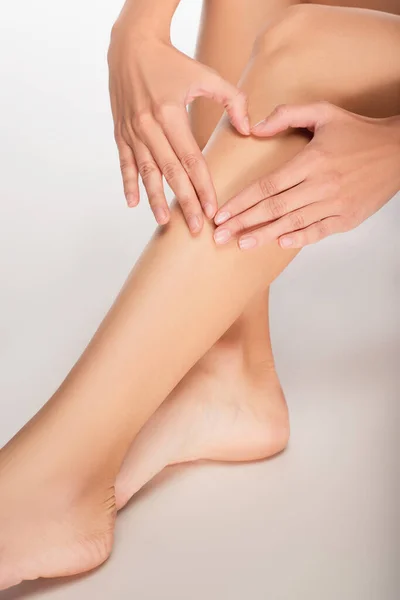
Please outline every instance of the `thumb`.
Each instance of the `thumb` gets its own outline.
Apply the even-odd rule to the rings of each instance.
[[[254,126],[251,131],[254,135],[262,137],[267,136],[272,136],[282,132],[290,128],[304,128],[314,132],[321,126],[330,121],[333,116],[336,107],[327,102],[320,102],[316,103],[303,105],[280,105],[275,108],[271,115]]]
[[[247,98],[244,92],[240,91],[237,87],[229,83],[217,74],[212,74],[212,76],[207,78],[199,87],[197,91],[193,96],[203,96],[212,99],[225,107],[231,123],[242,135],[250,135],[250,123],[248,113]]]

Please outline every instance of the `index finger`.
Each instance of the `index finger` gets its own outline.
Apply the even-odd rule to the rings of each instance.
[[[203,155],[193,135],[191,130],[187,113],[185,107],[168,107],[164,112],[163,118],[160,124],[163,129],[166,136],[192,183],[204,211],[208,218],[213,218],[218,208],[216,192],[214,186],[209,170]]]
[[[138,182],[138,171],[134,155],[131,148],[122,137],[116,137],[116,141],[119,154],[120,166],[122,176],[124,191],[127,203],[129,207],[135,207],[139,203],[140,197]]]
[[[305,181],[309,170],[308,150],[304,149],[292,159],[278,169],[263,177],[256,181],[229,200],[223,205],[217,213],[214,220],[218,226],[231,218],[254,206],[263,200],[272,197],[285,191]]]

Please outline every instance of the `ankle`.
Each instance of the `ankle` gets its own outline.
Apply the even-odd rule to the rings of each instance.
[[[241,372],[246,376],[259,375],[276,378],[276,372],[273,354],[268,335],[263,339],[249,339],[241,335],[233,335],[233,331],[229,331],[217,341],[204,358],[207,364],[212,365],[218,370],[222,368],[229,368]]]

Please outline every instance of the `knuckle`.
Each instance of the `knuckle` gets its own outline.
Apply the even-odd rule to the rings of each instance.
[[[323,221],[320,221],[317,225],[317,237],[318,239],[322,239],[328,235],[328,233],[329,233],[327,224]]]
[[[124,157],[120,157],[120,162],[119,160],[120,166],[120,168],[122,172],[125,172],[132,167],[132,165],[130,161],[126,158]]]
[[[194,213],[195,205],[192,200],[189,196],[184,195],[179,197],[179,203],[182,209],[185,213],[192,212]]]
[[[148,197],[149,204],[152,210],[155,210],[157,207],[164,206],[164,198],[159,194],[153,194]]]
[[[208,201],[210,196],[209,195],[205,188],[200,185],[196,185],[195,187],[198,198],[202,200],[202,202],[204,202]]]
[[[280,104],[276,106],[273,112],[273,115],[276,116],[280,117],[284,116],[287,112],[288,111],[288,107],[287,104]]]
[[[243,91],[239,90],[236,90],[236,91],[232,97],[228,100],[225,106],[228,109],[235,105],[246,103],[247,103],[247,99],[246,95]],[[220,79],[219,75],[217,79]]]
[[[268,198],[266,197],[274,196],[277,192],[277,188],[273,180],[269,178],[263,178],[259,180],[260,191],[261,193],[263,198]]]
[[[172,162],[168,162],[163,165],[161,170],[163,175],[168,182],[171,181],[175,180],[179,172],[179,169],[176,163]]]
[[[194,153],[187,153],[189,154],[185,154],[181,159],[181,162],[186,171],[191,171],[196,168],[199,164],[199,160],[198,156]]]
[[[143,110],[137,112],[134,116],[131,124],[134,131],[140,132],[147,129],[152,119],[151,113],[147,110]]]
[[[153,112],[156,119],[160,124],[170,121],[174,114],[176,110],[177,106],[170,103],[164,102],[156,104],[153,108]]]
[[[279,195],[273,196],[267,200],[264,201],[264,207],[269,218],[272,216],[273,219],[277,219],[284,215],[286,211],[285,210],[285,203]]]
[[[303,214],[300,212],[296,212],[292,214],[291,214],[290,218],[291,226],[294,230],[298,230],[303,229],[305,224],[305,220]]]
[[[139,164],[138,165],[138,170],[144,182],[146,181],[153,175],[158,171],[157,167],[155,163],[151,161],[146,161]]]
[[[237,232],[245,230],[247,226],[245,217],[241,216],[237,216],[233,221],[232,226],[231,226],[233,231]]]

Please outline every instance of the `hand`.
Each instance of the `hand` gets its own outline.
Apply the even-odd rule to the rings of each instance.
[[[203,223],[203,210],[209,218],[213,218],[217,209],[216,193],[204,158],[191,132],[186,106],[199,96],[211,98],[224,105],[232,123],[244,135],[250,135],[246,98],[237,88],[226,82],[215,72],[178,51],[169,42],[151,37],[137,37],[130,27],[120,25],[113,33],[108,56],[110,75],[110,93],[115,129],[115,137],[118,147],[125,194],[129,206],[136,206],[139,201],[138,174],[142,178],[152,210],[158,223],[165,224],[169,219],[169,210],[163,188],[163,175],[175,194],[190,228],[194,234],[201,230]]]
[[[351,230],[381,208],[400,189],[400,121],[398,117],[376,119],[359,116],[325,102],[294,106],[279,105],[270,116],[252,129],[254,136],[269,137],[290,128],[305,128],[314,133],[313,139],[298,155],[280,168],[265,176],[227,202],[216,215],[215,223],[220,226],[215,231],[215,241],[220,244],[228,241],[234,236],[239,236],[239,248],[249,249],[277,240],[282,248],[299,248],[316,242],[332,234]],[[242,236],[243,230],[253,230]]]

